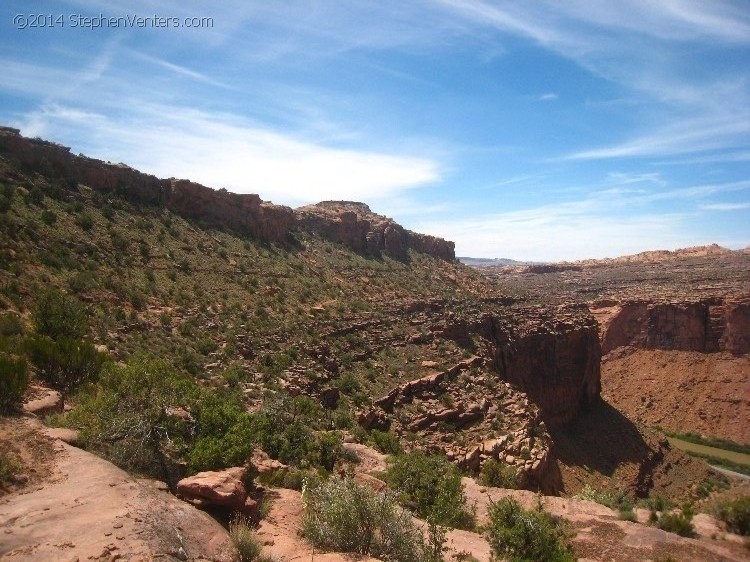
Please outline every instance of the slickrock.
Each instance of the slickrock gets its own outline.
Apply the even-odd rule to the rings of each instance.
[[[29,414],[33,414],[37,416],[43,416],[55,413],[62,413],[64,409],[64,401],[61,393],[51,389],[40,387],[32,387],[31,391],[33,398],[25,402],[22,406],[23,411]]]
[[[138,481],[107,461],[57,440],[53,445],[53,455],[45,460],[51,464],[52,474],[31,487],[0,498],[0,558],[14,561],[87,560],[109,560],[120,559],[140,561],[183,556],[192,560],[233,561],[237,554],[225,530],[211,517],[162,490]],[[38,439],[43,440],[41,423],[31,420],[6,419],[2,420],[2,431],[7,434],[33,429],[39,433]]]

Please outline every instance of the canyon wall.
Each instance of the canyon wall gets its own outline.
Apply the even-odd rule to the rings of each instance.
[[[546,423],[552,427],[564,425],[573,420],[579,412],[598,400],[601,391],[600,372],[601,351],[596,321],[579,307],[566,307],[550,317],[536,318],[527,315],[525,325],[510,328],[497,316],[486,317],[483,332],[490,344],[490,354],[494,370],[498,372],[502,379],[521,388],[539,408]]]
[[[454,243],[436,237],[410,232],[392,220],[373,213],[363,203],[327,202],[300,208],[295,212],[291,208],[262,201],[258,195],[231,193],[224,189],[216,190],[188,180],[161,179],[126,166],[72,154],[68,147],[42,140],[23,137],[17,129],[0,126],[0,154],[27,170],[41,174],[52,181],[59,181],[66,187],[74,190],[80,183],[98,192],[116,195],[136,204],[161,206],[179,215],[213,226],[230,229],[269,242],[287,242],[295,230],[314,232],[327,239],[344,244],[358,252],[376,256],[382,253],[394,258],[405,260],[409,248],[447,261],[455,259]]]
[[[706,353],[722,351],[738,354],[750,353],[750,298],[746,297],[715,298],[693,301],[671,302],[655,302],[632,300],[604,308],[594,308],[593,313],[600,318],[602,353],[606,354],[617,347],[626,346],[648,349],[694,351]]]
[[[114,164],[91,158],[71,154],[69,148],[43,140],[24,138],[17,129],[0,128],[0,154],[18,163],[21,167],[40,173],[52,180],[59,179],[71,188],[81,184],[101,193],[117,195],[133,203],[162,206],[177,214],[212,225],[237,231],[271,242],[282,242],[287,240],[290,227],[294,220],[293,212],[290,208],[262,202],[258,195],[229,193],[225,190],[216,190],[190,181],[163,179],[140,172],[123,164]]]

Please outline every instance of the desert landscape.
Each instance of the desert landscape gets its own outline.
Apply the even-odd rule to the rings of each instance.
[[[360,202],[328,201],[292,208],[185,180],[161,179],[126,166],[72,154],[67,147],[0,128],[0,407],[0,558],[10,560],[385,560],[434,562],[456,560],[740,561],[749,559],[750,482],[750,252],[713,245],[600,260],[532,264],[457,260],[453,242],[409,230]]]

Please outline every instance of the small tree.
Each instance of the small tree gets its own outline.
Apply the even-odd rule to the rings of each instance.
[[[38,335],[47,336],[53,340],[61,338],[80,339],[86,335],[88,328],[85,309],[77,299],[55,290],[47,290],[42,292],[37,302],[37,306],[33,313],[33,319],[35,330]]]
[[[126,367],[110,364],[104,369],[98,386],[87,391],[81,396],[78,406],[70,413],[70,419],[81,431],[81,435],[85,443],[104,454],[121,467],[164,479],[172,484],[176,477],[172,460],[183,452],[190,438],[190,422],[186,409],[198,392],[196,385],[187,377],[179,374],[166,363],[141,357],[133,359]]]

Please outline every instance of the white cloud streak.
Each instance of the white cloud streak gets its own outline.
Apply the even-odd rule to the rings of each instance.
[[[140,113],[126,122],[111,120],[105,116],[56,105],[45,107],[19,124],[25,134],[59,138],[72,128],[83,138],[96,138],[99,131],[106,130],[110,139],[107,152],[92,155],[110,160],[119,160],[156,176],[186,178],[217,188],[223,187],[238,193],[259,193],[263,199],[294,205],[329,199],[384,200],[406,191],[439,181],[441,173],[436,162],[425,158],[386,154],[364,150],[333,148],[299,140],[271,129],[244,123],[237,115],[212,114],[184,108],[153,106],[140,108]]]

